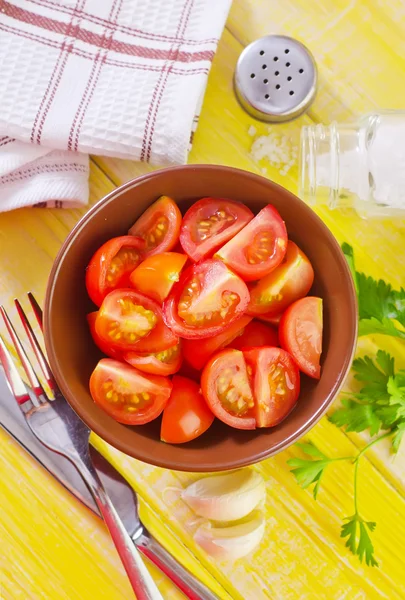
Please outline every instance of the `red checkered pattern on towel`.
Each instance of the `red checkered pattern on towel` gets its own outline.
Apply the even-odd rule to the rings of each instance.
[[[192,136],[197,124],[199,111],[212,59],[232,0],[0,0],[0,196],[0,210],[29,204],[69,202],[73,205],[87,201],[87,153],[126,158],[160,164],[180,164],[186,162]],[[54,180],[42,196],[43,183],[53,175]],[[28,193],[21,195],[21,184],[25,178]],[[41,186],[35,186],[34,180],[42,181]]]

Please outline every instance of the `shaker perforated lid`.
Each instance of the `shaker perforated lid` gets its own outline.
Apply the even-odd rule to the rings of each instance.
[[[240,103],[247,112],[258,119],[269,122],[280,122],[290,120],[298,116],[306,110],[312,102],[316,94],[317,78],[317,70],[313,56],[303,44],[292,38],[280,35],[268,35],[253,42],[242,51],[235,70],[234,81],[236,94]]]

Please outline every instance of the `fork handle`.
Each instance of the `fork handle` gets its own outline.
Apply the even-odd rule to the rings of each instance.
[[[106,493],[97,473],[91,465],[87,465],[81,464],[80,471],[86,482],[96,502],[108,529],[127,574],[135,594],[136,600],[164,600],[149,572],[144,564],[139,552],[127,532],[119,516]]]

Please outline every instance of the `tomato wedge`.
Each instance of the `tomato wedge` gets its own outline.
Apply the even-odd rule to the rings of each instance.
[[[173,389],[169,400],[163,413],[160,438],[163,442],[174,444],[184,443],[192,440],[203,434],[211,425],[214,419],[214,415],[208,407],[201,393],[200,386],[190,379],[179,376],[174,376],[172,380]]]
[[[253,317],[248,315],[244,315],[233,323],[226,327],[219,333],[213,337],[195,340],[183,340],[183,349],[187,362],[194,368],[198,370],[202,369],[210,357],[217,351],[223,348],[240,336],[251,321]]]
[[[320,358],[322,350],[323,315],[322,308],[323,302],[321,298],[313,297],[305,297],[293,303],[285,312],[281,321],[279,331],[281,346],[292,355],[300,370],[309,376],[316,379],[320,379]]]
[[[247,348],[265,346],[279,346],[279,343],[277,331],[273,328],[257,321],[253,321],[245,327],[244,331],[229,344],[230,347],[241,350]]]
[[[253,315],[259,315],[263,314],[267,317],[277,315],[286,309],[294,301],[305,296],[309,291],[312,286],[314,278],[314,272],[310,261],[294,242],[288,241],[287,252],[284,261],[271,273],[266,277],[251,286],[250,293],[251,297],[247,312]]]
[[[129,277],[131,273],[138,265],[141,261],[142,252],[145,247],[145,243],[141,238],[132,236],[120,236],[112,239],[103,244],[92,257],[86,271],[86,286],[88,294],[93,302],[99,307],[107,294],[114,289],[125,287],[129,287]]]
[[[299,371],[294,361],[288,352],[280,348],[268,347],[246,349],[243,354],[247,365],[247,370],[252,378],[253,383],[255,419],[257,427],[273,427],[282,421],[289,413],[297,402],[300,389],[300,380]]]
[[[113,345],[115,349],[123,351],[146,352],[159,352],[178,344],[178,337],[164,324],[161,309],[157,303],[132,289],[120,289],[112,292],[105,298],[97,316],[95,325],[97,335],[105,342]]]
[[[173,288],[171,293],[162,306],[165,322],[176,335],[189,339],[205,338],[216,335],[242,315],[246,308],[249,301],[249,290],[241,278],[228,269],[222,261],[210,259],[190,267],[182,274],[180,281]]]
[[[96,321],[98,313],[97,311],[87,314],[87,320],[92,337],[94,342],[99,349],[107,356],[114,359],[122,360],[121,352],[116,349],[111,343],[106,342],[97,334],[95,326]]]
[[[203,395],[208,405],[216,417],[225,423],[235,428],[251,430],[256,428],[256,423],[254,415],[254,402],[246,366],[243,354],[239,350],[225,349],[214,355],[207,363],[202,373],[201,380],[201,387]]]
[[[184,251],[195,263],[210,256],[244,227],[254,216],[248,207],[240,203],[226,199],[208,197],[195,202],[185,214],[183,220],[180,233],[180,242]]]
[[[179,238],[180,227],[182,218],[180,210],[174,200],[166,196],[162,196],[147,209],[129,230],[128,234],[142,238],[145,242],[145,247],[144,258],[152,255],[171,250],[176,244]]]
[[[142,371],[149,373],[168,376],[178,372],[181,366],[183,358],[181,350],[180,341],[177,345],[157,353],[140,354],[133,352],[123,352],[123,359],[131,365]]]
[[[169,294],[175,282],[179,281],[180,274],[188,258],[186,255],[173,252],[167,252],[159,254],[155,254],[146,258],[132,273],[130,277],[130,284],[138,291],[155,300],[161,304]]]
[[[287,231],[284,222],[276,209],[271,205],[267,205],[236,235],[224,246],[219,250],[215,256],[223,261],[246,281],[257,280],[265,276],[276,268],[284,258],[287,247]]]
[[[170,396],[172,385],[168,378],[155,375],[147,375],[122,362],[110,359],[101,359],[90,377],[90,392],[93,399],[106,413],[120,423],[131,425],[140,425],[150,422],[161,414]]]

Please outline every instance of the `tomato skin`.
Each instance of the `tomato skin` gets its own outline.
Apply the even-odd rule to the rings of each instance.
[[[264,315],[267,317],[279,315],[282,312],[294,301],[305,296],[309,291],[312,286],[314,278],[314,272],[310,261],[294,242],[288,240],[287,252],[284,261],[271,273],[250,287],[250,295],[251,297],[247,312],[255,316]]]
[[[163,314],[165,322],[177,336],[187,339],[201,339],[217,335],[226,327],[242,316],[249,302],[249,291],[242,279],[232,272],[219,260],[209,259],[201,263],[189,267],[182,275],[179,282],[173,286],[172,292],[163,304]],[[211,319],[205,319],[203,325],[195,325],[187,323],[179,313],[179,309],[183,295],[196,284],[197,292],[190,292],[195,295],[190,300],[192,309],[199,314],[203,314],[208,307]],[[227,311],[224,316],[219,317],[223,294],[236,295],[232,310]],[[213,322],[212,315],[217,312],[217,323]],[[189,310],[189,314],[193,319],[193,310]],[[195,283],[196,278],[200,283]],[[207,324],[211,320],[212,325]]]
[[[279,346],[279,343],[277,331],[273,328],[257,321],[253,321],[245,327],[244,331],[229,344],[230,347],[240,350],[251,347],[272,346]]]
[[[109,240],[98,249],[91,259],[86,270],[86,286],[88,294],[91,300],[99,307],[107,294],[114,289],[128,287],[129,283],[129,277],[134,268],[141,262],[141,258],[145,243],[141,238],[132,236],[120,236]],[[109,271],[112,262],[114,258],[123,248],[127,248],[133,251],[135,261],[129,261],[127,265],[121,266],[120,272],[110,284],[107,278],[113,276]],[[138,260],[135,259],[136,255],[138,255]],[[118,267],[115,271],[117,273]]]
[[[144,372],[159,375],[168,376],[178,372],[181,367],[183,360],[180,341],[178,345],[158,353],[143,354],[132,352],[124,352],[122,358],[132,366]],[[168,358],[164,357],[168,354]]]
[[[186,255],[173,252],[165,252],[147,257],[141,264],[137,266],[130,276],[130,283],[136,290],[161,304],[169,294],[175,282],[179,281],[181,271],[188,259]]]
[[[180,233],[180,242],[183,249],[193,262],[198,262],[210,256],[244,227],[254,216],[248,207],[240,203],[228,199],[207,197],[195,202],[184,215]],[[205,233],[198,234],[201,221],[205,224]]]
[[[263,314],[257,315],[257,319],[262,322],[274,327],[278,327],[280,323],[282,316],[283,313],[281,313],[273,316],[265,314]]]
[[[280,323],[279,333],[281,346],[290,353],[301,371],[312,378],[320,379],[321,370],[320,365],[320,358],[322,350],[322,332],[323,326],[322,305],[323,303],[321,298],[313,297],[305,297],[293,303],[285,312]]]
[[[298,400],[300,389],[300,378],[299,371],[291,355],[281,348],[269,347],[247,349],[243,352],[246,363],[252,374],[252,383],[255,400],[255,418],[257,427],[272,427],[280,423],[292,410]]]
[[[246,395],[253,407],[253,399],[243,354],[239,350],[225,349],[212,356],[205,366],[201,376],[201,387],[203,395],[209,407],[216,417],[228,425],[238,429],[252,430],[256,428],[256,423],[251,406],[245,414],[239,416],[228,411],[223,405],[217,391],[217,387],[218,381],[222,376],[226,369],[237,368],[239,375],[243,380],[245,386],[244,389]]]
[[[267,275],[279,265],[285,256],[287,247],[287,232],[285,224],[278,212],[272,205],[267,205],[236,235],[216,253],[215,258],[219,258],[246,281],[252,281],[257,280]]]
[[[231,344],[243,331],[254,318],[248,315],[244,315],[237,320],[224,328],[222,331],[215,336],[209,338],[194,340],[183,340],[183,350],[187,361],[194,369],[198,370],[202,369],[210,357],[217,351]]]
[[[93,340],[97,347],[107,356],[113,359],[122,360],[121,352],[115,348],[113,344],[107,343],[97,334],[95,326],[96,321],[98,313],[98,311],[93,311],[95,312],[89,313],[86,317]]]
[[[144,239],[146,245],[143,258],[172,250],[178,242],[182,217],[180,210],[174,200],[167,196],[161,196],[158,200],[153,203],[138,219],[129,230],[128,235],[137,236]],[[158,229],[161,224],[164,229]]]
[[[111,359],[101,359],[90,377],[90,392],[93,399],[107,414],[119,422],[129,425],[140,425],[150,422],[160,415],[167,403],[173,386],[168,378],[155,375],[148,375],[124,363]],[[114,395],[126,396],[123,403],[114,401]],[[137,395],[138,399],[137,405],[132,400],[133,395]],[[141,397],[145,394],[149,395],[147,401]],[[107,394],[111,392],[112,399],[108,399]],[[104,388],[110,384],[109,392]]]
[[[106,296],[98,312],[95,324],[96,333],[103,341],[109,344],[113,342],[115,348],[119,351],[129,351],[145,353],[159,352],[178,344],[178,337],[164,324],[161,308],[156,302],[132,289],[121,289],[115,290]],[[128,301],[144,308],[152,316],[156,319],[156,323],[147,335],[137,340],[132,341],[126,336],[121,335],[118,339],[110,332],[113,323],[118,323],[119,332],[122,333],[122,324],[129,320],[130,315],[123,316],[121,305],[123,301]]]
[[[200,386],[195,382],[190,379],[175,375],[172,380],[173,389],[169,400],[164,410],[162,419],[160,439],[166,443],[177,444],[188,442],[202,435],[211,425],[214,420],[214,415],[207,405],[201,393]]]

